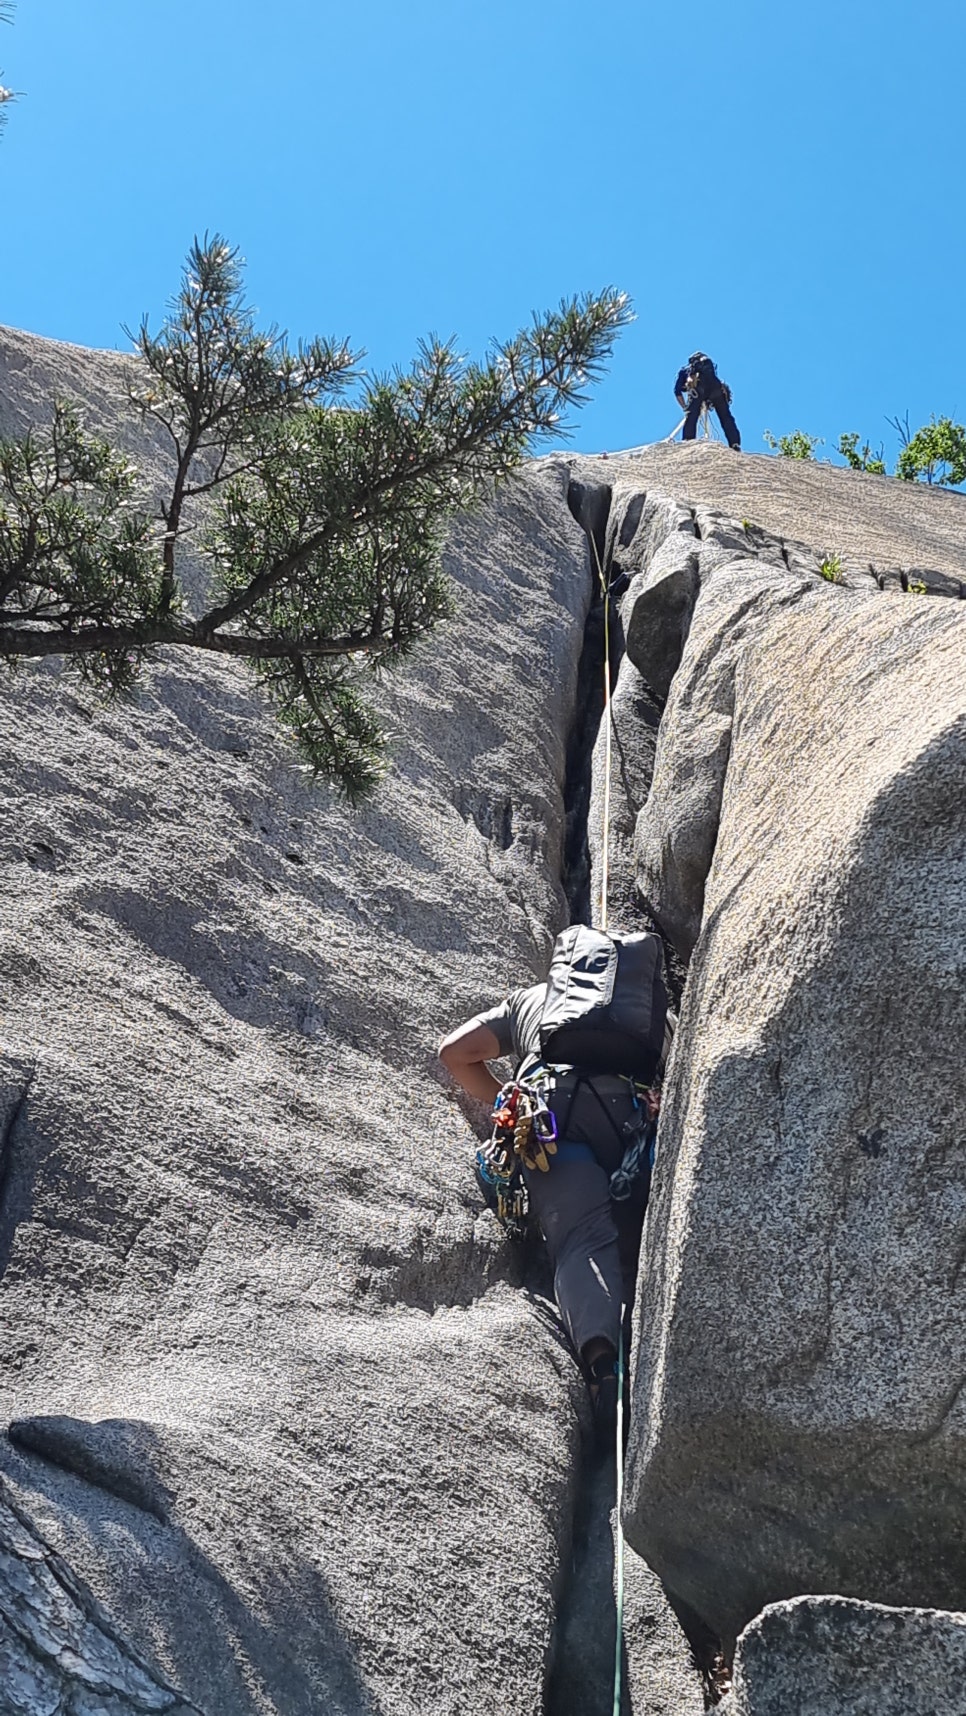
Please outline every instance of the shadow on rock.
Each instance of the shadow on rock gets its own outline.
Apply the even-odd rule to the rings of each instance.
[[[92,1619],[135,1661],[143,1661],[164,1689],[173,1686],[208,1716],[315,1716],[323,1707],[330,1716],[378,1716],[378,1705],[367,1688],[322,1574],[287,1542],[281,1516],[271,1562],[246,1552],[245,1522],[240,1519],[222,1571],[182,1525],[170,1523],[172,1509],[195,1507],[204,1526],[205,1499],[176,1497],[173,1482],[181,1437],[147,1423],[115,1419],[96,1423],[62,1416],[18,1420],[0,1454],[4,1488],[20,1522],[65,1570],[72,1590],[79,1591]],[[70,1637],[59,1638],[55,1611],[51,1644],[69,1650]]]

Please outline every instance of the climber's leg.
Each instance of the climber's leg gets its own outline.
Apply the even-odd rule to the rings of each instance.
[[[616,1353],[620,1332],[623,1285],[618,1234],[609,1192],[609,1173],[601,1166],[588,1146],[562,1141],[547,1173],[524,1171],[532,1210],[544,1234],[554,1274],[554,1288],[561,1317],[576,1352],[584,1359],[593,1343],[605,1343]]]
[[[682,431],[682,440],[689,441],[695,439],[698,422],[702,407],[702,402],[696,398],[689,404]]]
[[[741,442],[740,433],[726,396],[723,391],[714,401],[713,405],[723,432],[730,448],[734,450],[740,450]]]

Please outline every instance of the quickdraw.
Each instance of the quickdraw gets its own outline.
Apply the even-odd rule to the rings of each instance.
[[[518,1165],[514,1163],[507,1164],[502,1155],[494,1157],[489,1144],[477,1150],[475,1163],[477,1178],[486,1200],[497,1216],[508,1238],[521,1239],[525,1237],[529,1213],[529,1196]]]
[[[476,1152],[476,1171],[481,1188],[509,1238],[521,1239],[525,1236],[529,1214],[529,1196],[521,1170],[524,1165],[532,1171],[548,1172],[551,1158],[557,1149],[557,1126],[544,1096],[538,1088],[514,1080],[502,1087],[494,1102],[493,1130],[489,1141]]]
[[[512,1080],[501,1089],[494,1103],[493,1130],[490,1146],[511,1162],[516,1158],[525,1167],[533,1171],[548,1172],[550,1165],[549,1157],[557,1151],[557,1125],[539,1085],[528,1081]]]

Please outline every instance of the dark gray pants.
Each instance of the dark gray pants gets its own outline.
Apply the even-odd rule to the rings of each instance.
[[[547,1173],[524,1170],[532,1210],[544,1234],[554,1274],[555,1293],[564,1326],[579,1356],[589,1341],[602,1337],[618,1348],[623,1303],[632,1297],[644,1204],[642,1199],[633,1199],[634,1207],[611,1202],[608,1179],[622,1159],[622,1146],[616,1138],[603,1140],[593,1150],[587,1145],[561,1141]]]
[[[696,398],[690,402],[682,431],[682,440],[692,440],[696,438],[696,431],[702,408],[706,404],[715,411],[729,447],[734,450],[740,450],[740,433],[730,407],[727,395],[722,387],[709,394],[706,399]]]

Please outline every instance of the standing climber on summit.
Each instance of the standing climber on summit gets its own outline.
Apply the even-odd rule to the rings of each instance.
[[[698,351],[691,354],[686,365],[679,370],[674,386],[675,396],[679,405],[686,413],[681,438],[686,441],[695,439],[698,420],[703,407],[714,409],[731,450],[740,450],[740,433],[730,408],[732,391],[718,376],[713,361],[705,353]]]

